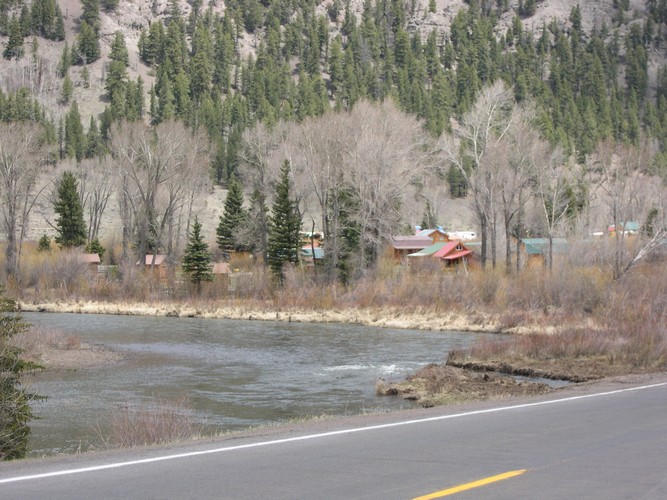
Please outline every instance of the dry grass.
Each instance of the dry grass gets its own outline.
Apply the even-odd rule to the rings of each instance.
[[[128,405],[117,408],[111,415],[110,429],[108,434],[101,430],[101,425],[97,426],[97,433],[104,446],[108,448],[141,446],[167,443],[192,439],[200,434],[200,429],[193,424],[192,413],[188,399],[185,397],[174,401],[155,398],[146,404],[134,407]]]

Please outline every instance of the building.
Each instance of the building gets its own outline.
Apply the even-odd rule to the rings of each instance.
[[[459,240],[440,242],[434,244],[419,251],[409,255],[410,258],[429,257],[438,259],[448,266],[455,266],[461,264],[466,264],[474,252],[469,249]]]
[[[434,244],[448,242],[449,240],[447,233],[439,229],[431,229],[427,230],[419,230],[416,234],[409,236],[392,236],[390,241],[394,258],[399,261],[414,253]]]
[[[528,266],[538,264],[545,265],[548,261],[549,249],[550,245],[549,238],[522,238],[520,248],[524,261]],[[554,259],[563,256],[569,252],[569,242],[564,238],[552,238],[551,242],[551,246]]]

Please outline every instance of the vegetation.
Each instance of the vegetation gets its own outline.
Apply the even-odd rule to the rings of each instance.
[[[17,306],[15,301],[8,298],[3,293],[0,297],[0,460],[10,460],[24,457],[26,453],[28,440],[30,432],[29,422],[33,419],[30,403],[36,396],[23,388],[21,384],[24,372],[29,369],[33,369],[37,366],[26,361],[21,358],[21,349],[12,344],[12,338],[28,329],[29,325],[23,322],[21,316],[16,314]]]
[[[211,267],[211,255],[208,250],[208,246],[203,239],[201,231],[202,227],[197,218],[195,218],[190,236],[189,242],[185,249],[182,265],[183,271],[189,275],[190,281],[199,287],[202,282],[212,281],[213,277]]]
[[[57,215],[56,225],[57,235],[55,239],[56,243],[63,247],[76,247],[86,244],[87,230],[78,191],[78,182],[72,172],[66,171],[58,183],[56,196],[58,196],[54,204],[54,210]]]
[[[290,188],[292,183],[290,178],[291,170],[289,161],[285,161],[281,168],[279,183],[276,187],[276,195],[270,220],[268,239],[268,249],[267,258],[269,266],[280,282],[284,280],[284,269],[286,265],[298,263],[298,251],[300,243],[301,216],[298,212],[298,204],[291,197]]]

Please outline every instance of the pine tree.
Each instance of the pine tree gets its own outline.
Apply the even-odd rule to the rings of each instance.
[[[62,85],[60,100],[64,105],[68,105],[73,93],[73,84],[68,74],[66,74]]]
[[[73,48],[73,59],[76,64],[83,65],[96,61],[100,56],[100,45],[98,35],[95,31],[86,21],[82,21],[79,34],[77,38],[76,47],[76,52]]]
[[[9,31],[9,37],[2,56],[6,59],[11,60],[12,58],[19,59],[23,56],[24,52],[23,43],[24,42],[19,19],[13,16],[10,22]]]
[[[216,242],[225,259],[228,260],[232,252],[239,251],[244,251],[247,249],[238,243],[237,232],[248,222],[248,212],[243,208],[244,199],[241,185],[234,176],[229,183],[223,214],[220,218],[219,224],[216,230]]]
[[[96,35],[99,31],[100,23],[100,0],[82,0],[81,2],[82,8],[81,21],[84,21],[95,31]]]
[[[123,34],[121,31],[116,31],[111,47],[109,58],[113,61],[118,61],[124,64],[125,67],[129,66],[129,59],[128,52]]]
[[[29,421],[34,418],[30,406],[30,402],[36,399],[37,395],[27,392],[23,387],[21,379],[24,372],[31,369],[39,368],[39,366],[26,361],[21,356],[22,350],[12,342],[12,338],[21,333],[27,331],[30,327],[17,312],[18,307],[15,301],[6,297],[0,289],[0,373],[2,373],[2,384],[0,384],[0,439],[0,460],[8,460],[25,458],[30,430]]]
[[[86,253],[97,254],[102,262],[106,250],[101,244],[98,238],[96,238],[86,245],[85,249]]]
[[[57,198],[54,204],[54,211],[57,215],[56,224],[56,229],[58,233],[55,240],[60,246],[66,248],[84,245],[86,243],[87,231],[78,191],[78,183],[73,173],[66,171],[58,183],[57,188]]]
[[[205,242],[201,231],[202,227],[201,223],[195,218],[192,229],[182,262],[182,268],[184,272],[188,274],[191,282],[197,285],[198,290],[202,282],[212,281],[213,277],[212,273],[211,262],[212,257]]]
[[[290,178],[291,168],[289,160],[285,160],[281,168],[280,178],[275,191],[275,198],[270,219],[270,225],[268,239],[267,259],[270,267],[277,279],[282,282],[284,278],[283,272],[285,265],[291,263],[298,264],[298,253],[300,242],[301,217],[298,211],[297,202],[290,198],[291,182]]]
[[[56,70],[59,77],[64,78],[67,74],[72,62],[72,54],[70,50],[69,46],[66,41],[60,58]]]
[[[64,131],[64,152],[67,156],[75,158],[79,161],[83,158],[85,147],[85,138],[81,121],[81,118],[76,100],[74,100],[65,118]]]

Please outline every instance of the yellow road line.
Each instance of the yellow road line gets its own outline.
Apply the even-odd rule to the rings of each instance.
[[[461,492],[490,484],[496,482],[511,478],[525,473],[527,469],[511,471],[472,482],[463,484],[444,490],[443,490],[426,495],[414,498],[413,500],[430,500],[440,498]]]

